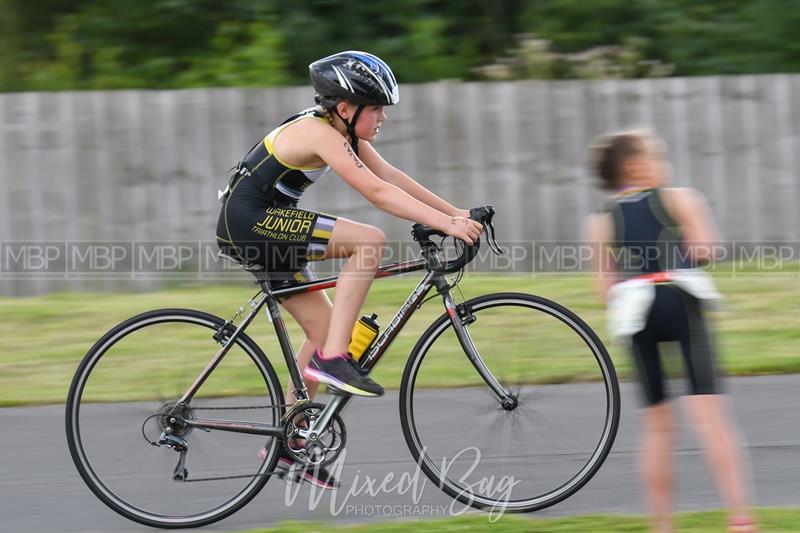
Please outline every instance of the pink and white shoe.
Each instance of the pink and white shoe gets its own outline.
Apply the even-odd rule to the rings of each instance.
[[[357,369],[349,355],[345,354],[327,358],[323,357],[318,349],[312,357],[310,362],[303,372],[303,376],[311,380],[319,382],[353,395],[376,397],[383,395],[385,390],[368,376]]]

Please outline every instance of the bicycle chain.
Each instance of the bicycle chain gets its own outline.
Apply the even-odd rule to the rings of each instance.
[[[191,407],[192,411],[217,410],[246,410],[269,409],[277,409],[289,407],[286,405],[276,405],[274,406],[255,406],[233,407],[198,407],[200,408]]]
[[[252,474],[228,476],[223,476],[193,479],[189,477],[182,482],[186,483],[191,482],[216,481],[261,477],[266,476],[271,476],[275,475],[282,478],[290,472],[271,471],[260,474]],[[280,405],[271,406],[221,407],[210,407],[192,408],[193,411],[216,410],[247,410],[270,409],[278,409],[290,407],[295,404],[288,405],[286,404],[278,404]]]
[[[200,478],[194,479],[188,478],[183,481],[184,482],[220,481],[225,480],[251,478],[275,475],[281,477],[287,473],[280,471],[271,471],[260,474],[254,474]],[[236,407],[215,407],[193,408],[193,411],[216,410],[246,410],[269,409],[275,409],[284,408],[288,405],[278,405],[274,406],[258,406]]]
[[[279,477],[283,477],[284,473],[279,471],[273,471],[269,472],[266,472],[262,474],[238,475],[234,476],[222,476],[218,477],[202,478],[194,479],[188,478],[183,481],[185,483],[191,482],[212,481],[223,480],[236,479],[251,478],[275,475]]]

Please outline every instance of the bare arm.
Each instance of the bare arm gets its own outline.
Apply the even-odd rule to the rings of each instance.
[[[377,176],[385,181],[394,185],[421,202],[439,211],[452,216],[469,216],[469,212],[455,207],[426,188],[418,183],[409,176],[389,163],[367,142],[361,141],[359,147],[361,159]]]
[[[687,188],[671,188],[663,189],[666,208],[680,226],[682,230],[682,238],[687,251],[692,259],[698,264],[703,265],[709,263],[713,258],[713,245],[719,241],[719,234],[709,207],[703,195],[695,189]]]
[[[594,275],[594,286],[602,301],[606,303],[608,290],[617,280],[617,273],[614,265],[611,247],[611,241],[613,237],[613,221],[609,213],[595,213],[588,216],[584,224],[584,241],[592,247],[592,251],[590,263]]]
[[[481,224],[471,220],[453,224],[452,216],[426,204],[394,185],[379,178],[354,152],[343,136],[325,124],[308,121],[310,126],[306,131],[307,137],[318,156],[324,160],[344,181],[378,208],[399,217],[426,225],[462,239],[471,244],[478,238],[482,230]]]

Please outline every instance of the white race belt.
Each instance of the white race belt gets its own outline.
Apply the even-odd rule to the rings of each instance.
[[[722,296],[716,289],[713,279],[706,271],[699,269],[676,269],[637,277],[615,284],[609,290],[606,312],[607,326],[610,334],[617,339],[631,336],[644,329],[651,308],[656,294],[655,283],[660,282],[668,282],[674,284],[699,300],[708,301],[720,300]]]

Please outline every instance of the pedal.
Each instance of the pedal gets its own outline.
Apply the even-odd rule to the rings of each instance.
[[[302,483],[302,476],[303,472],[302,466],[297,463],[296,463],[276,475],[287,484]]]

